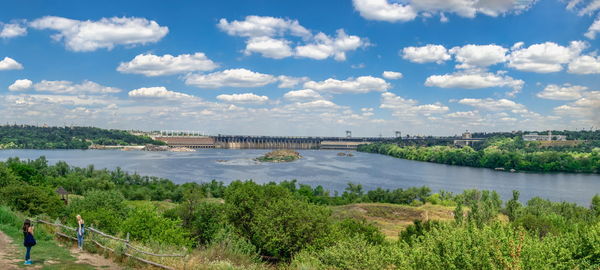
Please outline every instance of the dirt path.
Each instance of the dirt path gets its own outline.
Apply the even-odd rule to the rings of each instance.
[[[123,268],[111,260],[104,257],[100,255],[91,253],[84,251],[80,251],[76,248],[71,248],[70,251],[73,256],[77,259],[77,263],[93,265],[95,268],[109,270],[119,270],[123,269]]]
[[[16,247],[12,242],[13,242],[11,238],[1,231],[0,232],[0,264],[4,269],[8,270],[19,269],[16,265],[17,263],[22,262],[22,260],[14,259],[16,254],[18,253],[18,249]]]
[[[22,269],[17,266],[23,263],[23,259],[20,258],[19,253],[23,252],[14,244],[12,239],[0,230],[0,265],[2,270],[13,270]],[[69,250],[71,254],[76,260],[75,264],[89,265],[96,269],[117,270],[124,269],[121,266],[109,259],[107,259],[100,255],[77,250],[77,248],[66,247],[61,245],[64,248]],[[29,266],[28,269],[37,269],[41,268],[45,265],[54,264],[60,264],[61,261],[47,260],[40,264]]]

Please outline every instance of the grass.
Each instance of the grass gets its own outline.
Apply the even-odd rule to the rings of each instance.
[[[36,226],[34,232],[37,243],[31,250],[31,257],[33,262],[33,266],[42,265],[42,269],[72,269],[79,270],[96,269],[90,265],[77,263],[76,258],[72,256],[68,250],[58,245],[53,240],[52,235],[41,226]],[[18,252],[10,255],[18,261],[17,265],[22,268],[27,267],[22,264],[24,258],[25,248],[21,245],[23,236],[21,229],[23,218],[11,211],[8,207],[0,206],[0,230],[13,239],[13,245]]]
[[[417,207],[405,205],[378,203],[360,203],[333,207],[333,217],[338,219],[349,218],[364,219],[371,222],[381,230],[388,239],[397,241],[399,232],[400,232],[413,223],[414,220],[426,220],[424,219],[446,221],[453,220],[453,213],[454,207],[438,205],[427,204]]]

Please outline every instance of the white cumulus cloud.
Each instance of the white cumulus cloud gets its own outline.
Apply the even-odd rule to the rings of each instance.
[[[254,104],[262,104],[268,101],[270,99],[266,96],[261,96],[251,93],[243,93],[241,94],[222,94],[215,97],[219,100],[229,103]]]
[[[23,65],[11,58],[7,57],[6,57],[1,61],[0,62],[0,71],[5,70],[18,70],[23,69]]]
[[[276,78],[280,81],[280,82],[278,86],[280,88],[292,88],[299,84],[310,80],[307,76],[301,77],[296,77],[281,75]]]
[[[495,99],[489,98],[483,99],[469,98],[465,98],[458,101],[458,103],[474,107],[480,109],[490,111],[506,111],[521,112],[526,111],[526,107],[523,105],[507,99]]]
[[[345,80],[339,80],[331,78],[319,82],[311,81],[304,83],[304,88],[311,89],[321,92],[325,92],[337,94],[350,93],[359,94],[357,93],[382,92],[387,90],[392,86],[384,80],[380,78],[369,76],[361,76],[356,78],[349,78]]]
[[[232,69],[206,74],[192,74],[186,77],[185,82],[186,84],[202,88],[238,87],[260,87],[277,81],[277,78],[271,75],[251,71],[246,69],[241,68],[239,69]]]
[[[568,73],[579,74],[600,74],[600,57],[596,57],[589,55],[584,55],[576,58],[568,64]]]
[[[592,24],[592,25],[589,26],[588,30],[584,35],[588,38],[593,40],[594,39],[595,39],[597,33],[600,32],[600,16],[598,16]]]
[[[588,90],[588,87],[578,85],[564,84],[563,85],[549,84],[542,91],[537,94],[537,96],[544,99],[559,100],[573,100],[578,99],[582,97],[584,91]]]
[[[212,60],[208,59],[204,53],[198,52],[194,54],[184,54],[176,56],[168,54],[161,56],[150,54],[142,54],[138,55],[132,60],[128,62],[123,62],[118,66],[117,71],[124,73],[128,73],[141,74],[147,76],[158,76],[192,72],[195,71],[209,71],[219,67]]]
[[[193,96],[183,93],[168,90],[164,87],[144,87],[142,88],[138,88],[128,92],[128,96],[138,98],[147,98],[168,99],[187,99],[194,98]]]
[[[65,94],[79,94],[84,93],[95,94],[99,94],[116,93],[121,92],[121,89],[112,87],[104,86],[94,82],[86,80],[79,84],[76,84],[70,81],[63,81],[65,80],[58,81],[42,80],[42,81],[33,85],[33,87],[36,91],[56,93]]]
[[[9,92],[10,91],[22,91],[30,89],[32,87],[33,83],[31,80],[25,79],[20,79],[18,80],[17,80],[12,84],[8,87]]]
[[[399,72],[391,71],[384,71],[382,74],[383,77],[387,79],[393,80],[402,78],[403,76],[403,74]]]
[[[243,52],[247,55],[254,53],[259,53],[264,57],[276,59],[280,59],[292,56],[293,54],[292,49],[289,44],[290,42],[286,40],[282,39],[277,39],[266,36],[256,37],[250,38],[247,42],[246,48]]]
[[[509,56],[508,66],[523,71],[527,71],[539,73],[544,73],[557,72],[563,70],[563,64],[569,63],[573,59],[578,56],[587,45],[583,42],[579,41],[572,41],[568,47],[562,46],[552,42],[547,42],[539,44],[534,44],[526,48],[516,46]]]
[[[497,45],[476,45],[471,44],[460,47],[456,47],[452,48],[449,52],[455,56],[455,60],[460,63],[460,64],[455,67],[465,69],[472,68],[478,68],[485,67],[496,64],[501,63],[506,61],[506,54],[508,49],[502,47]]]
[[[450,55],[445,47],[441,45],[428,44],[421,47],[407,47],[402,50],[402,58],[415,63],[424,63],[435,62],[439,64],[451,59]]]
[[[266,16],[247,16],[244,20],[240,21],[235,20],[231,22],[225,19],[221,19],[217,25],[219,29],[232,36],[237,36],[246,37],[246,47],[243,54],[249,55],[256,53],[268,58],[279,59],[290,57],[297,57],[321,60],[333,57],[335,60],[342,61],[346,60],[346,52],[369,46],[369,42],[365,39],[357,36],[346,34],[343,29],[337,30],[336,36],[333,37],[321,32],[313,35],[311,31],[302,26],[297,20],[292,20]],[[294,42],[289,39],[291,37],[300,38],[302,41]]]
[[[452,13],[462,17],[473,18],[479,13],[494,17],[509,13],[519,13],[526,10],[534,4],[537,0],[408,0],[404,1],[384,0],[353,0],[354,6],[361,16],[369,20],[374,20],[392,22],[404,22],[414,20],[417,16],[430,17],[434,14],[438,14],[443,22],[448,20],[444,13]]]
[[[433,114],[438,114],[447,112],[449,109],[448,107],[440,103],[418,105],[418,101],[411,99],[406,99],[390,92],[386,92],[381,94],[381,103],[380,108],[384,109],[388,109],[393,111],[393,115],[397,116],[401,116],[422,115],[429,116]]]
[[[21,24],[19,23],[12,23],[6,24],[0,23],[0,38],[4,38],[5,39],[17,37],[21,36],[25,36],[27,33],[27,28]]]
[[[292,101],[303,100],[319,100],[324,98],[317,92],[311,89],[304,89],[302,90],[296,90],[287,92],[283,97],[288,100],[294,100]]]
[[[520,91],[524,85],[524,81],[511,78],[513,77],[506,76],[501,73],[489,73],[476,72],[472,73],[464,72],[459,72],[455,73],[442,75],[434,75],[427,78],[424,85],[431,87],[450,88],[476,89],[494,87],[506,87],[511,88],[515,91]]]
[[[70,50],[79,52],[90,51],[94,51],[101,48],[111,49],[118,45],[132,45],[152,43],[159,41],[169,32],[168,27],[164,26],[160,26],[157,22],[143,18],[133,18],[121,17],[103,18],[97,21],[93,21],[89,20],[83,21],[53,16],[47,16],[35,20],[30,23],[31,27],[42,30],[48,29],[58,31],[58,33],[51,36],[55,41],[64,41],[66,47]]]

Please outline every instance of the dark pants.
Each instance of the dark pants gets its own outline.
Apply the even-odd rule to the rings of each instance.
[[[25,259],[26,261],[30,260],[30,251],[32,247],[31,246],[27,246],[26,248],[26,252]]]

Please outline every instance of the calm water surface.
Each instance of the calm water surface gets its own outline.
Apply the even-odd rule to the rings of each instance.
[[[119,167],[130,172],[167,178],[177,183],[192,182],[203,182],[215,179],[227,183],[238,179],[243,180],[252,179],[260,183],[296,179],[301,183],[313,185],[322,185],[325,189],[343,191],[348,182],[359,183],[367,190],[379,187],[390,189],[427,185],[434,191],[444,190],[461,193],[464,189],[485,189],[496,190],[505,199],[510,198],[513,189],[520,190],[522,202],[536,196],[556,201],[568,201],[587,206],[595,193],[600,193],[600,175],[586,174],[543,174],[502,172],[486,169],[454,166],[398,159],[382,155],[357,152],[353,152],[353,157],[337,157],[338,151],[300,150],[303,159],[290,163],[259,163],[252,160],[269,150],[202,149],[195,152],[156,152],[105,150],[6,150],[0,151],[0,159],[17,156],[24,159],[34,159],[44,155],[52,163],[63,160],[72,165],[83,167],[92,164],[97,168],[113,169]]]

